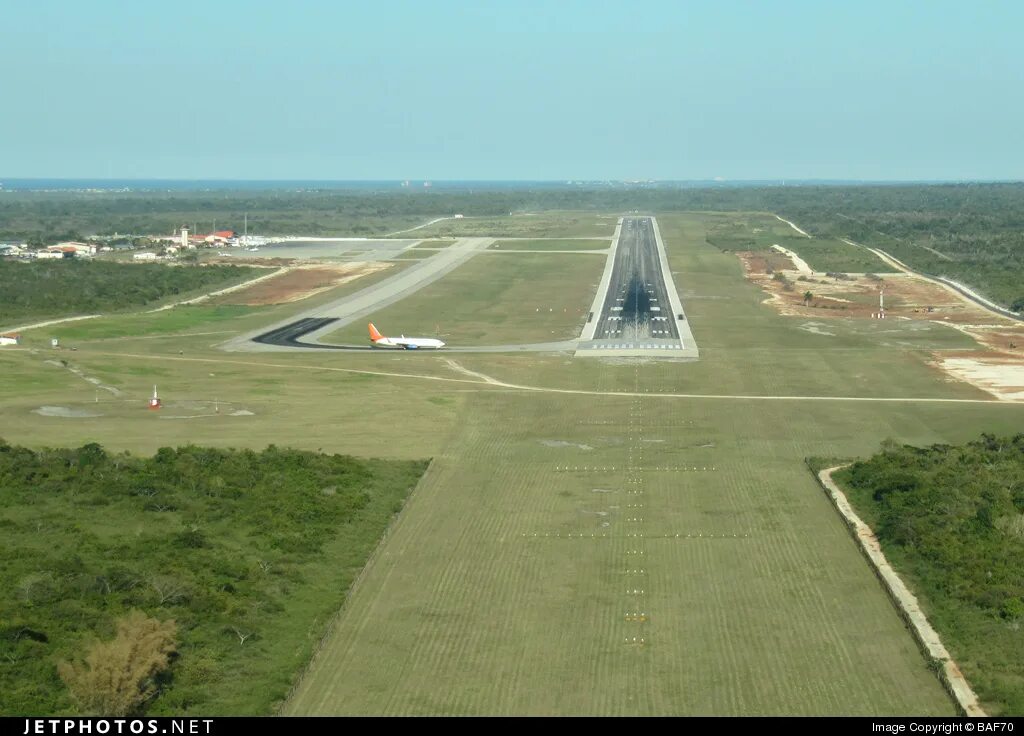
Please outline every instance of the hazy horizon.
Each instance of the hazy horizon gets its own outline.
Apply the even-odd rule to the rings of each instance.
[[[8,114],[0,118],[4,174],[10,179],[53,179],[301,181],[711,181],[980,182],[1024,179],[1024,151],[1017,142],[1024,125],[1024,99],[1011,93],[1024,79],[1024,52],[1017,40],[1024,5],[1007,1],[896,3],[870,0],[847,6],[792,0],[764,5],[733,0],[711,3],[516,0],[496,3],[384,1],[375,4],[293,3],[285,9],[230,0],[213,4],[189,0],[166,6],[99,0],[89,5],[47,0],[12,6],[0,31],[13,71],[4,77]]]

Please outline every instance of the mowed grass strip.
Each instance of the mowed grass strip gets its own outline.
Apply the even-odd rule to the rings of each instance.
[[[730,445],[708,459],[721,469],[714,473],[659,472],[664,460],[649,450],[628,474],[630,440],[622,431],[635,399],[596,402],[576,398],[491,394],[475,396],[462,429],[440,456],[338,622],[332,636],[284,711],[290,714],[812,714],[953,713],[953,707],[838,518],[799,460],[805,449],[832,444],[813,435],[829,424],[824,410],[789,438],[778,438],[777,426],[794,418],[789,413],[720,406],[707,413],[644,399],[639,426],[675,424],[690,417],[702,423],[693,433],[677,432],[677,440],[728,436],[738,424],[752,436],[776,439],[746,459]]]
[[[537,213],[487,217],[483,216],[444,220],[417,230],[415,234],[420,237],[463,237],[468,236],[557,238],[576,237],[612,237],[619,216],[605,213],[566,211],[550,211]]]
[[[0,437],[29,446],[78,446],[95,440],[112,450],[149,454],[161,447],[197,443],[211,446],[263,448],[270,444],[364,456],[409,459],[429,458],[441,449],[470,385],[452,384],[462,391],[451,392],[440,382],[399,381],[360,374],[324,371],[311,367],[324,356],[304,354],[276,356],[260,363],[259,356],[230,355],[205,347],[212,362],[192,362],[200,347],[194,344],[184,355],[124,355],[114,352],[95,353],[86,347],[78,351],[0,352]],[[165,406],[158,412],[146,409],[155,383]],[[45,406],[69,409],[65,416],[37,413]],[[117,390],[117,395],[94,384],[88,378]],[[140,340],[144,347],[159,345],[160,340]],[[367,421],[367,405],[373,406],[374,421]],[[68,360],[66,369],[56,358]]]
[[[327,340],[342,343],[367,341],[366,322],[371,321],[386,335],[398,334],[439,337],[450,345],[496,345],[555,341],[576,337],[581,329],[605,264],[604,257],[561,254],[515,254],[507,257],[479,255],[437,281],[364,320],[359,320],[331,334]]]
[[[490,246],[490,250],[527,250],[544,251],[579,250],[583,251],[590,250],[608,250],[611,245],[610,239],[536,239],[532,240],[499,240]]]
[[[48,343],[50,338],[57,338],[61,341],[76,341],[125,337],[139,335],[155,335],[181,332],[201,328],[218,329],[217,325],[256,313],[261,308],[236,305],[203,306],[199,305],[184,305],[163,311],[105,316],[94,319],[71,322],[31,330],[31,337]]]

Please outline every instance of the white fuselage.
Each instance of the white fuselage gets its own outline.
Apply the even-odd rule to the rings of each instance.
[[[445,343],[437,339],[418,337],[408,337],[402,336],[397,338],[389,337],[383,337],[373,342],[373,347],[384,348],[419,349],[436,349],[444,347]]]

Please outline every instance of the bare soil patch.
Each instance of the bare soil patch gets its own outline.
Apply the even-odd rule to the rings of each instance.
[[[335,265],[306,265],[287,267],[280,275],[223,296],[215,303],[254,306],[294,302],[370,274],[389,268],[391,264],[380,262],[354,262]]]
[[[994,314],[955,292],[911,274],[895,273],[871,277],[861,274],[848,274],[841,277],[803,276],[797,271],[779,264],[778,258],[789,260],[780,254],[738,253],[747,278],[769,293],[766,302],[782,314],[816,321],[803,323],[802,328],[819,334],[830,334],[822,320],[840,317],[870,319],[878,313],[879,295],[883,288],[886,319],[906,319],[944,323],[967,334],[979,343],[980,350],[934,353],[931,364],[954,380],[964,381],[1003,400],[1024,402],[1024,324]],[[807,291],[813,296],[805,301]]]
[[[948,375],[956,379],[964,381],[991,394],[1000,400],[1009,401],[1024,401],[1024,356],[1015,356],[986,351],[972,351],[968,352],[936,355],[933,363]]]
[[[297,258],[283,257],[260,258],[230,257],[215,257],[209,259],[208,263],[218,265],[241,265],[266,268],[275,267],[288,267],[298,262]]]
[[[595,449],[591,446],[586,444],[576,443],[560,440],[539,440],[540,444],[549,447],[561,448],[570,447],[574,447],[582,450],[589,451]]]
[[[86,410],[66,407],[54,406],[40,406],[32,412],[44,416],[66,418],[93,418],[102,416],[102,414]]]
[[[904,318],[940,321],[956,325],[1014,326],[1014,322],[999,317],[955,293],[936,284],[906,273],[894,273],[883,276],[870,276],[862,274],[844,274],[839,276],[805,275],[794,269],[788,258],[780,253],[740,252],[739,256],[747,278],[769,293],[768,302],[784,315],[819,318],[842,317],[870,318],[879,311],[879,296],[883,289],[886,319]],[[809,291],[812,297],[805,302],[805,294]]]

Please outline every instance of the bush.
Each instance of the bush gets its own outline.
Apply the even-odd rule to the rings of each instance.
[[[174,621],[162,622],[139,611],[132,611],[117,621],[117,635],[110,642],[98,642],[90,648],[83,661],[77,663],[61,662],[57,670],[84,714],[122,716],[137,712],[141,705],[156,693],[154,678],[169,666],[170,655],[175,651],[177,626]]]
[[[1024,702],[1024,641],[1017,632],[1024,619],[1024,487],[1024,433],[1008,438],[988,434],[963,446],[934,445],[923,449],[887,441],[875,457],[855,463],[836,475],[860,516],[872,526],[889,560],[913,587],[950,649],[964,652],[958,658],[983,700],[998,700],[1010,713],[1013,702]],[[979,671],[986,673],[983,681],[976,678]]]
[[[38,261],[26,263],[0,262],[0,313],[11,318],[27,316],[102,312],[146,305],[172,296],[217,286],[256,273],[255,269],[235,266],[173,266],[162,264],[127,264],[102,261],[62,260],[56,261]]]

